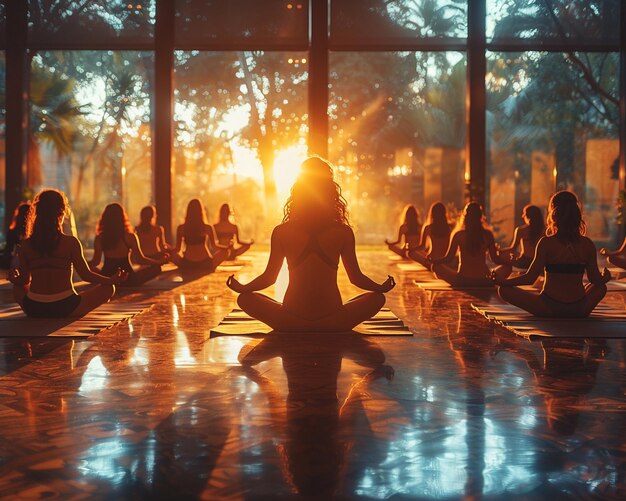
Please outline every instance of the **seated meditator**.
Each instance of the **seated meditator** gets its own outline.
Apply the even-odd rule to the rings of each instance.
[[[333,180],[332,168],[326,161],[318,157],[311,157],[303,162],[300,174],[291,190],[291,195],[285,205],[283,222],[273,230],[269,260],[265,270],[262,274],[247,284],[241,284],[231,275],[226,284],[239,295],[238,304],[245,312],[279,331],[313,331],[334,332],[349,331],[359,324],[375,315],[385,303],[384,293],[392,289],[395,283],[391,276],[380,285],[361,272],[356,255],[354,234],[348,223],[346,203],[341,194],[341,189]],[[282,304],[258,292],[275,283],[285,257],[289,270],[289,283]],[[337,281],[337,273],[340,257],[352,284],[367,291],[343,304]]]
[[[49,318],[80,317],[109,300],[115,292],[115,286],[125,282],[127,273],[118,270],[110,277],[101,275],[91,271],[84,257],[81,243],[76,237],[63,234],[62,228],[67,206],[67,200],[62,192],[49,189],[41,192],[35,198],[27,220],[26,238],[20,247],[19,254],[19,267],[10,271],[9,278],[14,285],[15,299],[28,317]],[[72,279],[73,269],[77,271],[84,280],[95,284],[99,284],[80,293],[76,292]]]
[[[524,224],[515,228],[513,241],[509,247],[501,248],[497,251],[501,264],[499,268],[499,276],[509,276],[513,267],[527,269],[531,264],[535,254],[535,249],[539,239],[545,235],[545,228],[544,219],[540,208],[533,205],[526,205],[523,210],[522,216]],[[519,252],[515,251],[519,248]]]
[[[470,202],[466,206],[459,222],[459,226],[453,235],[445,257],[432,260],[432,270],[437,277],[448,282],[453,286],[492,286],[489,269],[486,262],[486,256],[488,252],[493,262],[497,262],[496,248],[493,233],[485,227],[484,217],[482,207],[476,202]],[[450,263],[454,263],[458,251],[459,256],[458,267],[452,267]]]
[[[5,247],[0,258],[0,268],[9,269],[18,267],[18,254],[20,246],[25,237],[26,231],[26,224],[29,212],[31,206],[29,202],[21,202],[15,210],[7,233]]]
[[[421,238],[418,246],[416,249],[409,251],[408,256],[412,259],[427,267],[431,267],[432,261],[445,257],[450,241],[451,228],[448,222],[446,206],[440,202],[436,202],[431,205],[427,221],[422,230]]]
[[[239,229],[237,225],[233,223],[230,219],[232,212],[229,204],[225,203],[220,207],[219,214],[219,220],[214,226],[219,245],[228,246],[228,259],[232,260],[246,252],[254,242],[254,240],[247,242],[242,242],[239,237]]]
[[[417,209],[412,205],[407,205],[403,214],[403,220],[399,228],[397,239],[392,242],[386,239],[385,242],[390,250],[402,257],[408,257],[408,253],[418,248],[422,226]]]
[[[144,255],[137,236],[134,232],[124,208],[119,203],[112,203],[105,207],[97,224],[93,258],[89,262],[90,267],[104,275],[111,276],[115,275],[120,269],[129,275],[125,285],[135,286],[140,285],[156,277],[161,271],[160,265],[168,261],[165,256],[158,260],[150,258]],[[133,266],[130,261],[131,251],[139,266]],[[104,264],[100,270],[98,267],[104,255]]]
[[[594,243],[584,235],[586,229],[577,197],[569,191],[560,191],[551,197],[548,210],[546,236],[540,239],[537,245],[534,259],[526,273],[517,277],[505,279],[494,276],[494,282],[500,286],[498,292],[502,299],[537,316],[544,317],[587,317],[605,295],[607,290],[606,283],[612,278],[606,269],[600,274],[597,263],[597,253]],[[532,284],[541,273],[545,274],[542,292],[534,292],[521,289],[516,286]],[[585,286],[583,279],[585,272],[590,283]]]
[[[176,245],[171,259],[179,268],[190,271],[201,271],[212,272],[223,261],[228,257],[228,246],[218,244],[213,226],[208,224],[205,209],[200,199],[192,199],[187,206],[184,223],[178,226],[176,234]]]
[[[159,260],[163,259],[167,252],[169,247],[165,239],[164,227],[156,224],[156,210],[154,206],[149,205],[142,208],[140,214],[140,222],[135,228],[135,232],[139,240],[139,243],[144,255],[152,259]]]

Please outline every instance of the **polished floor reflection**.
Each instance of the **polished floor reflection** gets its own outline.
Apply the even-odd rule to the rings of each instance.
[[[226,272],[219,272],[168,291],[126,294],[123,301],[154,302],[154,307],[131,321],[82,341],[0,338],[0,498],[119,499],[316,499],[626,499],[626,341],[603,339],[527,341],[489,323],[468,306],[476,297],[462,292],[426,292],[412,284],[421,272],[401,271],[382,249],[360,249],[365,270],[381,281],[391,272],[399,284],[388,296],[388,306],[411,327],[414,337],[382,338],[353,335],[277,335],[263,339],[244,337],[207,338],[210,330],[231,310],[236,297],[225,288]],[[246,281],[263,267],[265,256],[257,251],[238,274]],[[625,293],[609,294],[605,302],[624,308]],[[358,292],[341,276],[341,289],[346,297]],[[489,291],[479,299],[489,301]],[[285,285],[278,283],[277,296]]]

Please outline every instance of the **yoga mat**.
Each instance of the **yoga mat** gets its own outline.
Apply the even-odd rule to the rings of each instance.
[[[235,272],[240,270],[244,268],[245,265],[240,263],[222,263],[216,268],[216,272],[222,271],[231,272]]]
[[[243,311],[238,309],[234,309],[217,326],[210,331],[210,337],[227,336],[231,335],[254,336],[260,336],[268,334],[272,332],[272,328],[265,324],[249,316]],[[372,318],[363,322],[354,328],[355,332],[365,335],[382,336],[412,336],[412,333],[405,324],[388,309],[385,308],[380,311]]]
[[[570,319],[537,317],[521,309],[509,304],[471,304],[474,310],[489,320],[500,325],[518,335],[532,339],[549,337],[558,338],[626,338],[626,310],[599,304],[588,318],[582,318]]]
[[[414,280],[415,284],[422,289],[433,291],[474,291],[479,290],[486,291],[495,290],[494,285],[477,286],[453,286],[446,281],[434,278],[430,280]]]
[[[107,303],[93,310],[86,315],[80,318],[50,319],[40,319],[28,318],[17,305],[0,305],[0,337],[89,337],[129,319],[142,312],[152,306],[147,304],[117,303]]]
[[[400,271],[430,271],[425,267],[417,262],[397,262],[396,265]]]
[[[626,281],[616,280],[611,280],[606,284],[607,286],[607,292],[626,292]]]

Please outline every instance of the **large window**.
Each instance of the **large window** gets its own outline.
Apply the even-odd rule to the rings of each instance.
[[[275,225],[280,214],[279,209],[286,197],[301,161],[306,156],[307,118],[307,53],[249,51],[226,52],[176,51],[174,194],[174,222],[181,223],[188,200],[199,197],[206,206],[211,220],[215,219],[219,206],[225,202],[230,203],[246,236],[267,238],[263,224]]]
[[[28,164],[25,183],[32,196],[43,187],[55,187],[67,193],[77,223],[79,235],[87,245],[93,238],[96,221],[106,203],[119,202],[125,206],[132,220],[136,220],[141,207],[152,202],[152,184],[150,100],[153,84],[153,53],[123,51],[49,51],[36,53],[31,63],[28,150]]]
[[[348,201],[353,223],[357,226],[360,243],[379,243],[391,235],[388,230],[399,217],[405,204],[412,203],[425,216],[431,204],[438,201],[446,203],[453,213],[464,204],[465,120],[465,93],[466,67],[464,54],[456,52],[335,52],[330,57],[330,97],[329,110],[330,124],[329,157],[338,167],[338,176]]]
[[[617,53],[596,53],[522,52],[518,53],[489,53],[486,81],[488,96],[488,126],[490,201],[491,220],[501,238],[511,238],[514,224],[519,222],[523,206],[530,203],[541,207],[545,211],[549,197],[557,189],[571,189],[579,195],[583,203],[591,239],[607,243],[614,238],[617,227],[615,205],[618,195],[619,139],[618,74],[619,60]]]

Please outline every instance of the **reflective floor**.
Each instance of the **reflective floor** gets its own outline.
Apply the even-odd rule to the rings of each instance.
[[[209,331],[234,305],[235,297],[224,285],[228,272],[219,272],[166,292],[126,294],[121,301],[154,301],[154,308],[125,323],[84,341],[0,338],[0,498],[119,499],[315,499],[626,499],[626,340],[526,341],[488,323],[468,306],[476,297],[460,292],[424,292],[411,283],[420,272],[401,272],[382,249],[364,248],[359,250],[364,269],[380,282],[391,272],[399,284],[388,296],[388,306],[412,328],[414,337],[366,338],[356,335],[278,335],[261,340],[245,337],[208,338]],[[263,268],[265,255],[254,252],[238,276],[244,281]],[[615,293],[606,302],[623,306],[626,294]],[[341,288],[346,297],[358,292],[341,277]],[[285,281],[275,291],[279,297]]]

